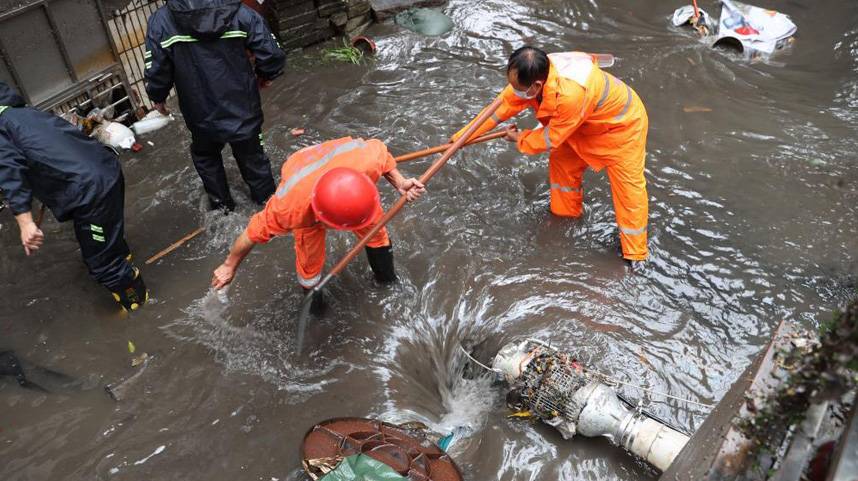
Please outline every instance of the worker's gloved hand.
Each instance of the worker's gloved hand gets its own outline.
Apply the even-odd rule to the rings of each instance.
[[[408,201],[413,201],[419,198],[425,191],[425,186],[417,178],[410,178],[405,180],[396,188],[401,195],[405,195]]]
[[[211,287],[219,290],[227,286],[233,281],[236,272],[236,268],[225,263],[224,263],[214,271],[211,283]]]
[[[273,84],[272,80],[265,79],[257,77],[258,88],[263,89],[269,87]]]
[[[30,221],[19,224],[22,245],[23,245],[26,255],[29,256],[40,248],[44,241],[44,234],[34,222]]]

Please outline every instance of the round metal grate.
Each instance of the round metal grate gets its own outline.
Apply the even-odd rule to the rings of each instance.
[[[305,436],[301,452],[304,469],[312,479],[316,480],[328,473],[347,457],[358,454],[364,454],[389,466],[397,472],[412,481],[462,481],[462,475],[453,461],[446,453],[414,431],[395,425],[375,420],[359,418],[338,418],[323,422],[313,427]]]

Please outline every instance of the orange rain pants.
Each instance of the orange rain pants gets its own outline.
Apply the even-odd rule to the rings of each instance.
[[[311,207],[312,192],[317,179],[330,170],[337,167],[348,167],[363,173],[375,182],[396,167],[396,162],[381,141],[356,139],[346,137],[302,149],[289,157],[282,167],[280,183],[277,190],[267,203],[264,209],[252,217],[245,232],[250,240],[257,244],[266,243],[276,236],[292,233],[294,237],[297,276],[302,287],[311,288],[320,281],[325,262],[326,226],[317,219]],[[383,247],[391,245],[386,228],[382,228],[368,243],[368,247]],[[365,236],[383,215],[383,209],[379,202],[373,224],[363,229],[354,231],[359,238]]]
[[[552,213],[559,216],[578,217],[583,213],[582,175],[588,166],[596,171],[607,169],[624,258],[631,260],[642,260],[648,257],[647,238],[648,200],[644,170],[648,118],[642,101],[630,87],[599,68],[592,56],[579,52],[549,54],[550,65],[549,74],[540,97],[533,99],[523,99],[516,96],[510,85],[500,95],[504,103],[472,136],[481,135],[527,108],[532,108],[543,127],[521,131],[518,143],[519,150],[527,155],[549,152],[549,183],[551,199],[550,208]],[[453,137],[461,136],[467,126]]]

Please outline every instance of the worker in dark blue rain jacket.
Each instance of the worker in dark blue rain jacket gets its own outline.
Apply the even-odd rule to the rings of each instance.
[[[175,85],[181,111],[192,136],[191,155],[213,209],[224,208],[232,211],[235,206],[228,184],[221,154],[224,144],[229,143],[243,178],[250,188],[251,198],[261,206],[273,193],[275,188],[270,162],[264,151],[261,130],[263,119],[259,89],[282,74],[286,56],[261,16],[237,0],[167,0],[166,4],[153,13],[148,22],[145,58],[145,78],[147,94],[157,110],[166,115],[165,101]]]
[[[73,220],[75,234],[80,245],[82,255],[92,277],[112,292],[115,300],[128,310],[135,310],[147,301],[148,293],[138,269],[132,266],[130,251],[124,237],[124,180],[119,162],[115,154],[106,147],[90,138],[66,121],[54,115],[27,107],[17,91],[0,81],[0,188],[18,223],[25,252],[29,256],[42,246],[45,236],[34,220],[31,211],[32,197],[39,199],[60,222]]]

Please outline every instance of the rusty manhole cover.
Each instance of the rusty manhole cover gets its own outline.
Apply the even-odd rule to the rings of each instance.
[[[413,481],[462,481],[462,475],[452,459],[436,445],[423,438],[419,433],[391,424],[375,420],[358,418],[336,418],[321,423],[313,427],[305,436],[301,451],[304,469],[312,479],[317,480],[335,468],[346,457],[363,454],[384,463],[403,476]]]

